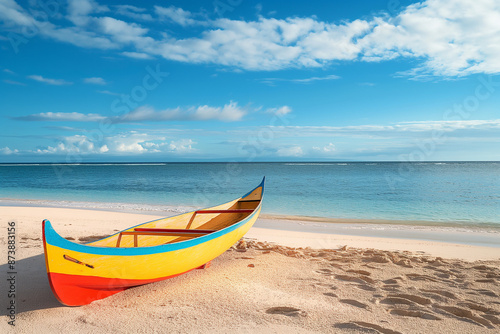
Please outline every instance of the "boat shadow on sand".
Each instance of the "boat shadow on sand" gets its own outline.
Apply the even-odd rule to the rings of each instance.
[[[11,270],[8,264],[0,264],[0,271],[5,273],[0,281],[0,316],[9,316],[10,311],[9,308],[11,300],[15,300],[15,314],[18,316],[26,312],[57,308],[68,308],[56,299],[52,291],[48,280],[45,263],[45,257],[43,253],[16,261],[14,275],[8,274]],[[200,281],[200,277],[211,273],[213,279],[217,278],[221,270],[234,270],[235,262],[224,259],[216,259],[216,265],[210,266],[209,271],[203,270],[194,270],[186,274],[166,280],[153,283],[128,289],[129,294],[139,293],[143,295],[153,293],[158,289],[167,289],[175,300],[175,294],[179,299],[185,294],[190,285],[185,286],[186,282]],[[8,297],[9,291],[12,287],[8,280],[10,276],[15,276],[15,298]],[[127,290],[114,296],[107,298],[126,298]],[[190,293],[195,294],[197,290],[194,290]]]
[[[48,309],[62,306],[53,295],[49,284],[45,267],[45,259],[43,254],[40,254],[16,261],[14,270],[7,264],[0,265],[0,272],[4,273],[1,280],[0,289],[2,293],[0,305],[0,316],[7,316],[10,312],[9,307],[14,300],[15,310],[17,315],[25,312],[37,310]],[[9,274],[12,272],[16,274]]]

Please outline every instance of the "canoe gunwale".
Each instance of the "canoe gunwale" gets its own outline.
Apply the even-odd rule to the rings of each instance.
[[[242,220],[222,229],[212,233],[194,238],[189,240],[185,240],[174,243],[154,246],[136,247],[129,247],[125,248],[92,246],[85,244],[80,244],[69,241],[58,234],[53,228],[49,220],[44,220],[44,227],[46,242],[52,245],[68,250],[99,255],[121,255],[125,256],[136,255],[145,255],[172,251],[192,247],[210,240],[215,239],[240,227],[249,221],[254,215],[260,211],[261,205],[261,204],[254,210],[254,212]]]

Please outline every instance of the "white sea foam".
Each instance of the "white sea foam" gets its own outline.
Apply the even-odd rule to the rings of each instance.
[[[10,205],[33,206],[53,207],[64,208],[87,209],[130,212],[153,213],[183,213],[193,211],[194,207],[182,206],[152,205],[147,204],[127,203],[117,203],[95,202],[66,201],[48,200],[35,200],[13,199],[0,199],[0,205],[6,206]]]

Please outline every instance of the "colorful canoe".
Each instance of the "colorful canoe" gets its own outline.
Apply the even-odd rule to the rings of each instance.
[[[242,197],[214,207],[152,221],[132,227],[100,240],[84,244],[80,244],[69,241],[57,234],[48,220],[43,221],[43,240],[47,273],[51,288],[57,299],[63,304],[70,306],[78,306],[88,304],[95,300],[104,298],[129,288],[174,277],[198,268],[204,268],[215,258],[223,253],[247,233],[257,219],[260,212],[264,188],[264,178],[260,185]]]

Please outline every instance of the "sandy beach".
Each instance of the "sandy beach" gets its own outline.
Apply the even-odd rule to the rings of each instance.
[[[172,279],[131,289],[83,307],[64,307],[53,297],[46,276],[41,231],[41,221],[48,218],[60,234],[80,242],[92,236],[103,236],[157,217],[153,215],[63,208],[31,207],[0,207],[3,219],[0,240],[1,268],[3,273],[0,320],[0,332],[39,333],[69,332],[94,333],[102,332],[241,333],[453,333],[496,333],[500,328],[500,247],[490,247],[496,236],[490,233],[478,234],[444,231],[439,242],[420,237],[423,232],[404,230],[395,235],[390,229],[368,237],[369,229],[349,235],[346,227],[337,225],[326,234],[322,222],[290,221],[283,217],[263,217],[243,240],[214,261],[208,269],[194,271]],[[16,311],[15,328],[8,324],[8,297],[7,230],[9,222],[16,222]],[[466,233],[476,242],[464,242]],[[478,241],[489,239],[483,245]]]

